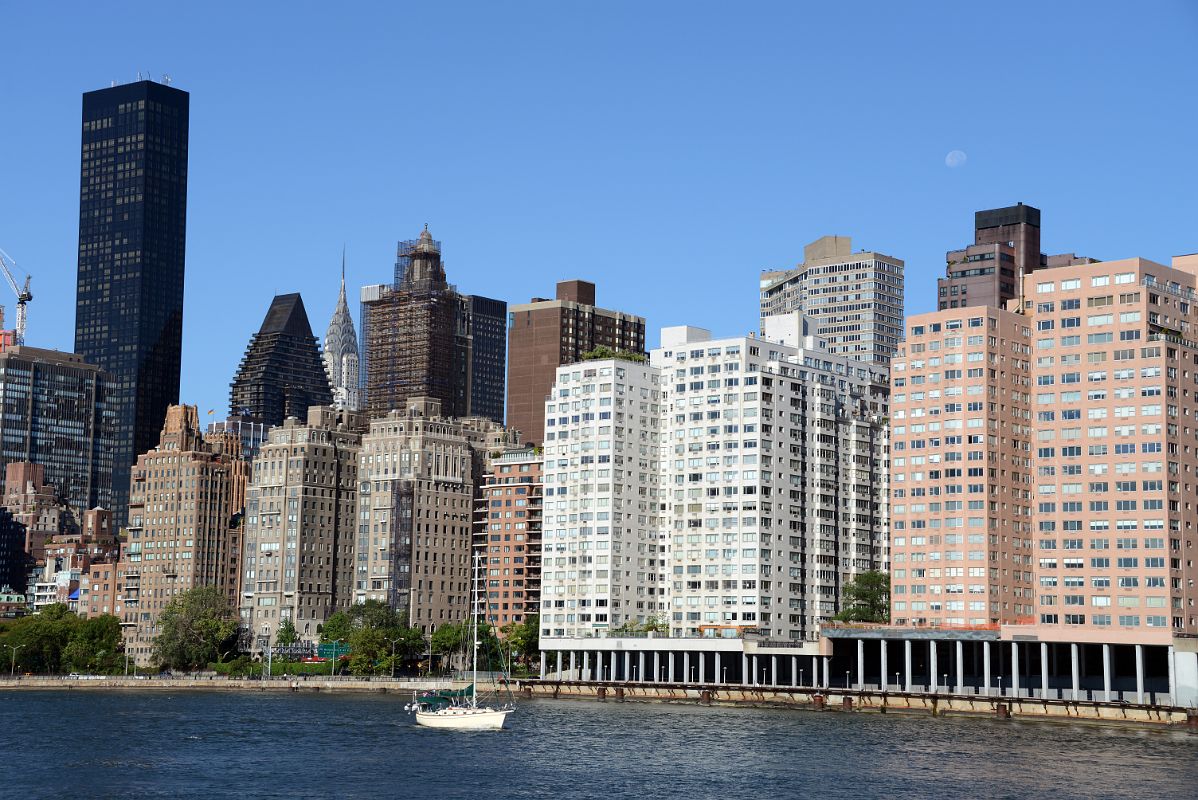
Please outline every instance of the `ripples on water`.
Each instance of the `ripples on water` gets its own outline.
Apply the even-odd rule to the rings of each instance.
[[[1181,731],[1044,722],[730,708],[585,701],[525,701],[500,733],[458,733],[415,728],[400,696],[71,691],[0,693],[0,718],[5,724],[0,746],[0,797],[29,799],[66,797],[261,798],[601,798],[821,798],[1092,798],[1103,797],[1188,798],[1198,796],[1198,736]]]

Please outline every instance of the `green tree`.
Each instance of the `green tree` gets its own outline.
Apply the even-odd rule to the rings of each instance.
[[[321,628],[321,641],[327,643],[338,641],[347,642],[354,631],[354,621],[347,613],[338,611],[331,615]]]
[[[42,609],[39,613],[16,620],[6,626],[0,640],[3,644],[18,648],[16,655],[16,664],[25,671],[54,674],[66,671],[67,664],[63,655],[81,621],[65,604],[52,604]],[[0,647],[0,654],[11,659],[13,653],[6,647]],[[12,662],[5,662],[5,667],[9,666]]]
[[[339,639],[350,646],[349,669],[355,674],[390,674],[394,668],[417,658],[425,652],[425,639],[420,628],[409,627],[407,617],[381,601],[372,600],[353,606],[345,612],[338,612],[330,616],[321,630],[322,641],[329,642]],[[392,664],[393,640],[395,665]]]
[[[96,673],[111,673],[118,670],[123,652],[123,644],[119,618],[111,615],[103,615],[93,618],[81,619],[76,623],[70,640],[63,650],[63,660],[75,670]]]
[[[290,618],[285,618],[279,626],[276,633],[275,643],[279,646],[283,647],[287,647],[294,644],[298,641],[299,636],[294,624]]]
[[[387,660],[386,668],[390,668],[390,656],[389,645],[382,630],[371,627],[362,627],[355,630],[349,640],[350,649],[349,668],[350,672],[355,675],[371,675],[381,670],[379,662],[385,656]]]
[[[861,573],[843,586],[841,595],[842,611],[833,618],[839,621],[856,622],[885,623],[889,621],[889,609],[890,577],[886,572],[874,570]]]
[[[174,596],[159,616],[158,625],[160,632],[154,639],[154,656],[161,666],[182,669],[200,667],[212,662],[221,663],[236,650],[238,627],[236,615],[225,595],[216,586],[201,586],[186,591]]]
[[[430,643],[432,652],[448,658],[451,663],[459,663],[464,667],[468,666],[472,639],[470,621],[439,626],[432,635]],[[491,626],[485,623],[480,623],[478,632],[479,640],[478,663],[481,669],[497,668],[503,664],[498,640]]]
[[[639,353],[623,350],[617,350],[604,345],[600,345],[591,350],[581,354],[581,361],[617,359],[638,363],[643,363],[647,360],[644,355]]]
[[[525,616],[524,622],[518,623],[510,623],[503,628],[504,642],[510,649],[516,659],[527,666],[540,652],[539,642],[540,628],[538,615]]]

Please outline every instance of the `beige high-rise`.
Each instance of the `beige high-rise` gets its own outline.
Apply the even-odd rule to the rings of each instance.
[[[480,418],[455,419],[441,416],[441,402],[428,398],[409,399],[405,407],[373,420],[363,438],[359,459],[359,506],[353,598],[355,603],[375,599],[409,612],[411,624],[430,632],[443,624],[459,622],[467,618],[471,570],[470,558],[474,492],[487,454],[515,444],[514,436],[496,423]]]
[[[201,435],[196,406],[179,405],[169,407],[158,446],[139,457],[132,470],[127,544],[125,548],[125,614],[127,647],[139,664],[150,660],[159,615],[174,596],[189,589],[209,585],[218,587],[236,608],[239,582],[243,508],[233,506],[235,498],[244,496],[250,465],[240,459],[236,437],[209,443]]]
[[[320,628],[330,615],[349,606],[352,601],[354,550],[358,487],[358,458],[367,417],[362,413],[317,406],[310,408],[306,422],[291,418],[272,430],[254,462],[252,483],[248,494],[240,613],[243,626],[252,633],[255,651],[262,636],[272,641],[283,619],[291,619],[302,641],[318,641]]]

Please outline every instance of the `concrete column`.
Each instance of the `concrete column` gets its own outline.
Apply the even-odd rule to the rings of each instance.
[[[989,696],[991,687],[990,679],[991,671],[991,644],[989,640],[983,641],[983,686],[984,694]]]
[[[668,681],[672,683],[675,682],[675,656],[674,652],[668,652]]]
[[[1048,698],[1049,667],[1048,665],[1049,655],[1049,647],[1047,642],[1041,642],[1040,652],[1041,662],[1041,698]]]
[[[888,671],[888,648],[886,639],[879,639],[880,647],[880,691],[887,691]]]
[[[1018,697],[1019,690],[1020,686],[1019,681],[1019,655],[1018,642],[1011,641],[1011,655],[1012,697]]]
[[[1110,644],[1102,644],[1102,651],[1103,688],[1105,700],[1109,702],[1112,698],[1111,687],[1111,669],[1110,648]]]
[[[750,667],[749,658],[746,654],[742,654],[742,683],[746,684],[750,683],[749,677]]]
[[[721,668],[721,653],[716,650],[714,657],[714,668],[713,681],[719,684],[723,684],[724,680],[724,674]]]
[[[661,654],[660,651],[654,651],[653,660],[653,671],[654,675],[653,680],[655,682],[661,682],[662,676],[660,658]]]
[[[563,655],[561,650],[556,651],[556,660],[555,658],[557,675],[558,680],[562,680],[562,671]]]
[[[930,688],[933,693],[938,692],[939,684],[938,644],[934,639],[929,642],[929,660],[930,682]]]
[[[705,672],[706,663],[705,654],[701,651],[696,653],[698,664],[698,668],[697,672],[698,682],[702,684],[707,682],[706,671]]]
[[[1078,659],[1077,642],[1072,642],[1069,647],[1069,668],[1070,676],[1073,680],[1073,699],[1081,699],[1082,693],[1082,675],[1078,671]]]
[[[540,677],[543,681],[546,677],[546,665],[547,655],[545,651],[542,650],[540,660]]]
[[[1173,645],[1169,645],[1167,653],[1168,685],[1168,689],[1170,697],[1169,704],[1176,705],[1177,690],[1176,687],[1176,653]]]
[[[963,653],[964,649],[962,640],[958,639],[955,644],[956,674],[956,694],[964,694],[964,660]]]
[[[815,688],[821,686],[819,666],[819,656],[812,656],[811,688]]]
[[[593,676],[590,664],[590,651],[583,651],[582,656],[582,667],[583,671],[582,675],[583,679],[589,681],[593,680]]]
[[[865,664],[864,639],[857,639],[857,668],[858,686],[863,689],[865,682]]]
[[[791,687],[799,687],[798,676],[798,656],[791,656]],[[1172,659],[1170,663],[1172,664]]]
[[[1144,677],[1143,646],[1140,644],[1135,644],[1136,683],[1137,703],[1143,704],[1144,700]]]
[[[830,662],[831,658],[826,655],[823,659],[823,686],[825,689],[830,687]]]
[[[645,669],[645,664],[646,660],[644,650],[638,653],[638,666],[636,678],[639,682],[646,682]]]
[[[576,651],[571,650],[569,654],[569,667],[572,675],[574,675],[574,679],[579,679],[580,677],[575,671],[577,668],[576,658],[577,654]]]
[[[752,676],[751,681],[747,681],[753,685],[758,685],[759,681],[758,666],[758,657],[756,654],[751,657],[751,664]]]
[[[686,651],[683,655],[683,682],[688,684],[692,682],[690,666],[690,652]]]
[[[631,651],[625,651],[624,656],[624,673],[623,671],[624,681],[626,682],[631,680],[631,658],[632,654]]]
[[[611,681],[615,681],[617,677],[617,663],[618,653],[615,651],[611,651],[610,658],[609,674],[608,679]]]
[[[904,669],[904,691],[908,692],[912,692],[912,641],[909,639],[904,639],[904,658],[905,662]]]
[[[770,678],[770,686],[778,686],[777,676],[778,672],[777,668],[778,660],[776,655],[771,655]]]

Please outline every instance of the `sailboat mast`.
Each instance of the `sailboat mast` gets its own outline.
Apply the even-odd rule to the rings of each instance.
[[[478,579],[480,554],[476,553],[474,560],[474,579],[472,583],[472,686],[472,706],[477,707],[477,671],[478,649]]]

